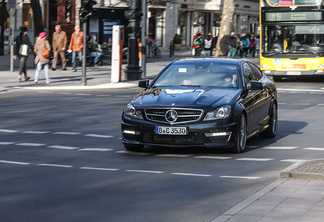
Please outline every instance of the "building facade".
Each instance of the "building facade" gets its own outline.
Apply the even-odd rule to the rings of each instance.
[[[223,0],[155,0],[151,1],[147,1],[147,38],[157,39],[157,42],[160,47],[168,47],[173,38],[176,33],[181,35],[183,46],[191,46],[193,36],[199,31],[205,34],[212,32],[213,36],[217,36],[218,34],[221,21],[223,6]],[[130,0],[98,0],[88,25],[89,34],[95,37],[97,42],[104,43],[111,41],[111,37],[112,25],[122,25],[126,27],[128,23],[124,13],[129,9]],[[56,24],[60,24],[69,36],[73,31],[73,27],[80,24],[79,15],[79,11],[82,4],[81,0],[40,0],[43,18],[43,23],[48,36],[54,32],[54,28]],[[257,33],[259,24],[259,0],[237,0],[231,30],[236,31],[240,34],[247,33]],[[33,19],[33,15],[30,0],[16,0],[16,8],[13,13],[14,29],[18,29],[22,25],[27,26],[29,30],[34,30]],[[125,28],[124,37],[126,40],[128,32]]]

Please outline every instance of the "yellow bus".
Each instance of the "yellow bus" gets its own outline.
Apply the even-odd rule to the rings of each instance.
[[[261,26],[260,39],[260,68],[267,76],[273,76],[275,81],[287,76],[307,76],[324,75],[324,6],[321,0],[260,0],[260,22]]]

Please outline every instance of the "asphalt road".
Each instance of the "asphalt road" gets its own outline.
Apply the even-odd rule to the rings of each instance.
[[[211,221],[225,211],[277,179],[281,170],[296,162],[323,158],[324,146],[322,142],[323,130],[324,88],[322,79],[318,78],[310,81],[305,79],[285,79],[277,84],[279,100],[279,126],[277,138],[271,139],[261,139],[257,137],[249,140],[246,152],[242,154],[233,154],[223,150],[197,149],[171,149],[152,147],[146,147],[142,153],[126,152],[121,144],[120,123],[122,109],[141,89],[137,88],[83,91],[36,91],[14,90],[1,94],[0,135],[0,221],[142,221]]]

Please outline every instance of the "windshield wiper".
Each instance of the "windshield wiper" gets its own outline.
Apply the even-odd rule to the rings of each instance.
[[[209,86],[203,85],[179,85],[182,87],[207,87]]]

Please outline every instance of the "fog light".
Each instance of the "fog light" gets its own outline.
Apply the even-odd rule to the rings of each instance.
[[[125,134],[138,135],[141,133],[139,131],[127,130],[123,130],[124,135]]]
[[[324,70],[318,70],[315,72],[320,73],[324,72]]]
[[[207,137],[211,137],[224,136],[230,136],[231,134],[231,132],[215,132],[213,133],[205,133],[206,138]]]

